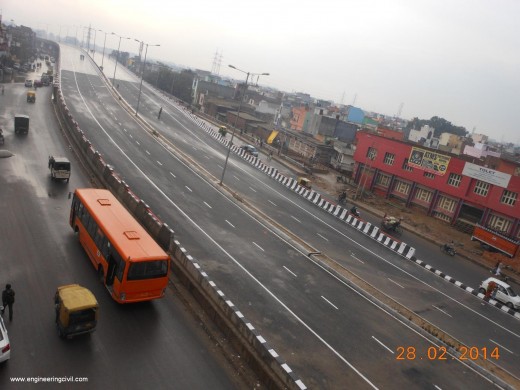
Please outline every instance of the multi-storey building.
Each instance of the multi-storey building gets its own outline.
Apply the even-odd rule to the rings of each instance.
[[[382,196],[399,200],[408,207],[415,206],[423,210],[426,214],[453,224],[466,224],[470,226],[479,224],[514,240],[520,240],[520,161],[511,161],[490,156],[486,160],[464,155],[459,156],[403,141],[383,137],[361,130],[357,135],[357,145],[354,157],[356,162],[355,181],[360,185]]]

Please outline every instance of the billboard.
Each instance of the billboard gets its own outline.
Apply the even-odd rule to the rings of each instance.
[[[463,175],[497,186],[504,188],[507,188],[512,175],[498,171],[467,162],[466,161],[464,168],[462,172]]]
[[[423,170],[431,173],[436,175],[443,176],[447,171],[448,167],[451,157],[424,149],[416,147],[412,147],[409,158],[408,163],[409,166]]]

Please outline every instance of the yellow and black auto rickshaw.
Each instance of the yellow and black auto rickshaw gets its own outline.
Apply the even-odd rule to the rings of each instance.
[[[28,91],[27,94],[27,102],[35,103],[36,98],[36,94],[35,91]]]
[[[310,190],[312,189],[311,181],[307,178],[303,177],[298,177],[297,182],[299,185]]]
[[[58,287],[55,296],[55,320],[59,336],[63,338],[71,338],[78,335],[93,332],[97,326],[98,314],[98,303],[95,297],[91,291],[77,284],[71,284]]]

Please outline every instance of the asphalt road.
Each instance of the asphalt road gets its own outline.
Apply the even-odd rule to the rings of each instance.
[[[502,353],[497,365],[520,377],[520,368],[518,356],[520,352],[520,334],[518,330],[518,320],[419,266],[394,254],[327,213],[317,211],[316,207],[296,197],[291,191],[271,180],[257,170],[231,154],[224,182],[240,195],[247,203],[262,211],[286,230],[298,235],[300,239],[338,262],[441,329],[470,347],[493,349],[498,347]],[[145,85],[140,100],[140,114],[171,141],[173,145],[213,176],[214,180],[220,180],[226,149],[198,128],[193,126],[193,121],[185,116],[182,111],[150,90]],[[460,281],[477,288],[480,281],[490,276],[486,270],[471,263],[460,261],[441,253],[436,245],[421,239],[406,231],[400,238],[416,247],[418,258],[434,266]],[[130,74],[121,78],[119,91],[129,104],[137,101],[138,86]],[[196,243],[187,246],[204,264],[204,251]],[[362,216],[377,225],[378,221],[371,215]],[[158,107],[163,107],[161,120],[157,120]],[[189,236],[185,241],[191,243]]]
[[[225,150],[195,127],[192,122],[178,111],[173,124],[160,123],[159,130],[172,138],[168,150],[132,121],[132,117],[117,105],[95,71],[88,68],[88,62],[78,63],[79,54],[65,47],[62,53],[62,87],[68,104],[82,128],[103,156],[164,221],[174,228],[180,240],[197,258],[238,307],[268,336],[268,340],[301,374],[304,383],[311,387],[338,388],[349,382],[353,387],[370,386],[389,388],[404,386],[422,388],[435,384],[440,387],[489,387],[490,383],[456,360],[444,365],[425,359],[395,360],[399,346],[413,346],[425,352],[430,344],[412,330],[360,296],[354,291],[312,262],[298,246],[284,238],[281,232],[266,224],[223,194],[207,174],[224,162]],[[244,177],[256,176],[256,182],[245,184],[249,189],[246,198],[252,202],[267,202],[277,207],[275,199],[294,204],[306,218],[321,213],[280,187],[267,186],[267,194],[257,194],[265,179],[259,179],[258,171],[232,156],[225,182],[241,183]],[[376,258],[389,257],[392,263],[402,260],[360,235],[357,244],[341,238],[343,254],[355,247]],[[140,110],[152,123],[159,106],[142,95]],[[126,91],[135,95],[137,84],[118,78],[119,90],[129,103],[133,97],[125,97]],[[291,214],[290,219],[298,218],[281,203],[277,212]],[[342,237],[355,235],[341,225]],[[331,232],[327,230],[315,235],[321,239]],[[109,67],[105,58],[105,71],[111,76]],[[161,118],[167,118],[170,112],[166,110]],[[187,158],[178,159],[179,152]],[[389,356],[380,353],[386,350]]]
[[[11,383],[11,378],[64,377],[88,378],[84,388],[139,389],[147,388],[162,389],[177,388],[181,389],[242,388],[244,383],[237,381],[235,373],[184,306],[169,288],[165,299],[148,303],[124,306],[116,304],[97,280],[95,271],[68,224],[70,201],[68,193],[78,187],[90,186],[89,181],[59,130],[50,103],[51,87],[37,89],[37,100],[35,104],[25,103],[26,88],[21,84],[10,84],[5,86],[5,95],[1,96],[0,119],[6,138],[4,148],[13,152],[15,156],[0,160],[0,285],[11,283],[16,293],[14,320],[10,323],[4,315],[11,342],[11,360],[0,368],[0,389],[20,388],[20,384]],[[57,286],[71,283],[78,283],[90,289],[98,299],[100,306],[100,316],[97,330],[92,335],[65,341],[58,337],[54,321],[53,297]],[[48,154],[67,156],[72,162],[72,175],[70,183],[51,181],[47,167]],[[30,115],[31,122],[28,136],[15,136],[13,129],[13,112]],[[53,383],[46,388],[73,388],[69,385],[59,385]]]

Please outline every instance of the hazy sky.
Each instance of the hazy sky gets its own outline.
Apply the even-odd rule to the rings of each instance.
[[[1,9],[4,20],[57,33],[75,35],[77,25],[93,27],[161,46],[149,48],[148,56],[195,68],[211,70],[216,50],[223,53],[220,74],[239,79],[246,76],[226,66],[231,64],[246,71],[271,74],[260,78],[259,82],[282,90],[306,92],[317,97],[355,105],[365,110],[395,115],[403,102],[401,117],[427,119],[435,115],[445,118],[454,124],[501,140],[520,143],[520,127],[516,115],[520,109],[520,0],[332,0],[310,1],[276,0],[251,1],[221,0],[146,0],[34,0],[30,1],[2,0]],[[137,42],[123,40],[121,50],[138,52]],[[117,48],[118,38],[108,35],[107,47]],[[102,45],[103,34],[98,32],[96,44]],[[83,32],[78,28],[78,39]]]

